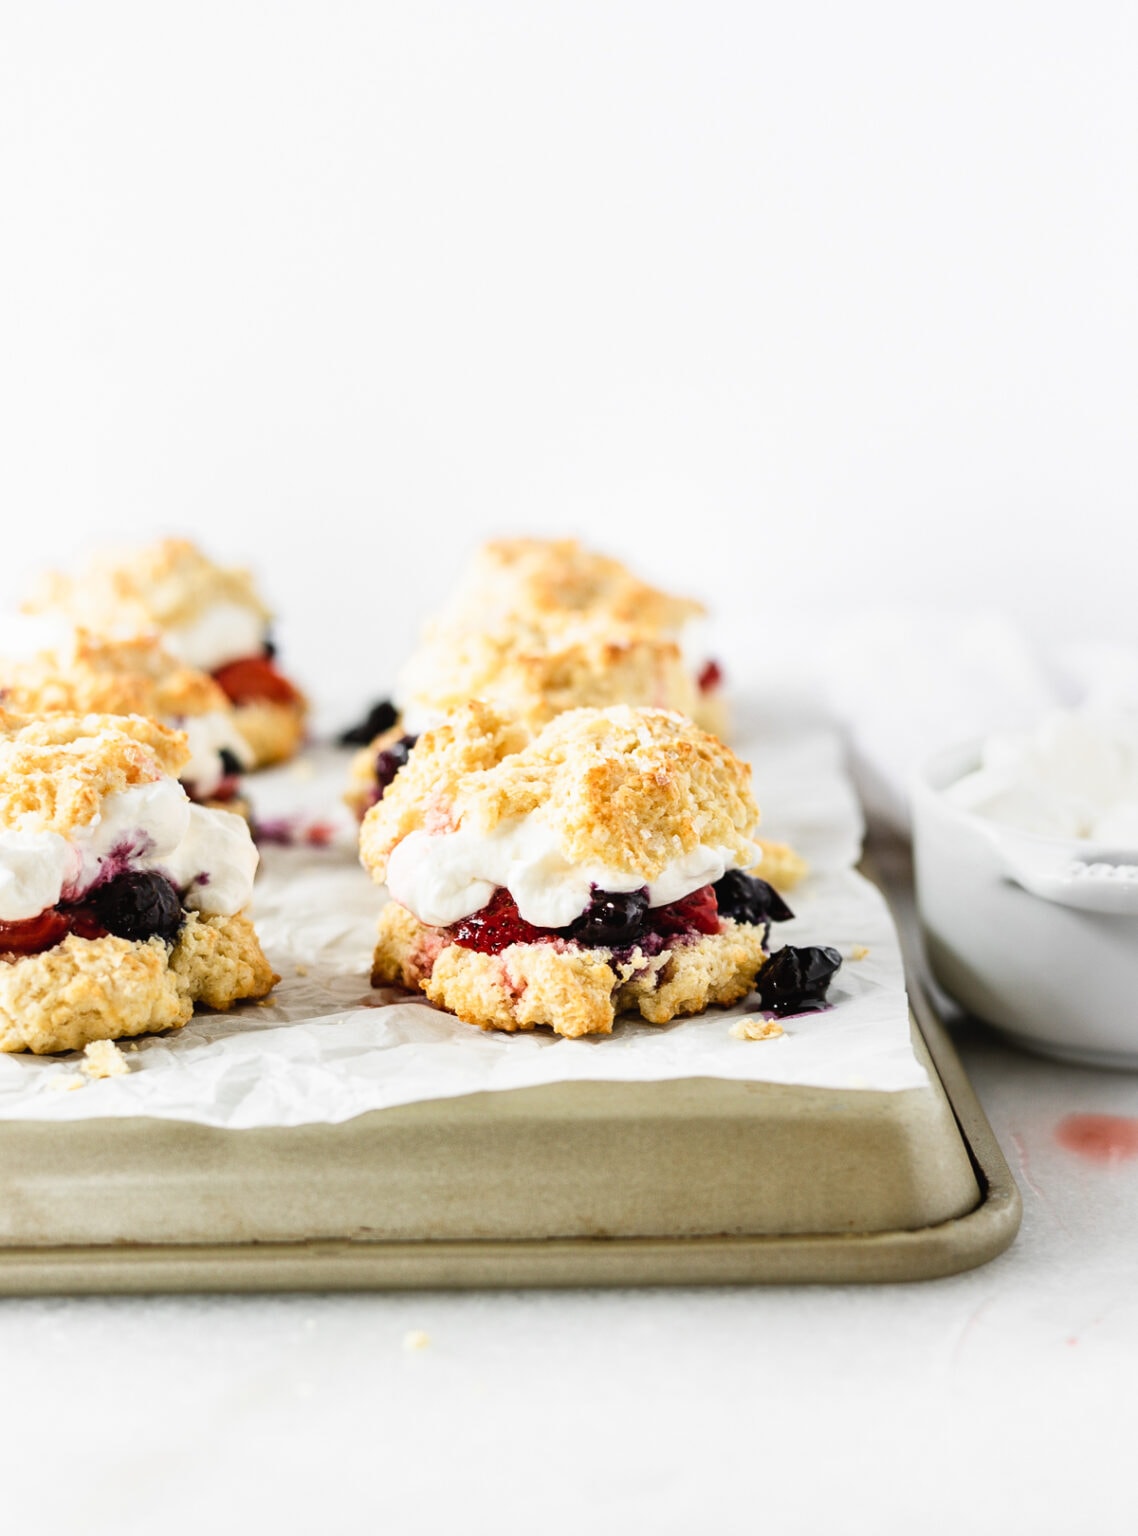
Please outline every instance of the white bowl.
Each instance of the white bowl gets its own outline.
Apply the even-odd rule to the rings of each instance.
[[[1138,1069],[1138,848],[1118,848],[1080,839],[1048,838],[999,825],[951,803],[944,791],[980,764],[980,743],[974,742],[939,754],[925,768],[913,790],[913,824],[917,895],[929,960],[939,984],[967,1010],[1029,1047],[1055,1057]]]

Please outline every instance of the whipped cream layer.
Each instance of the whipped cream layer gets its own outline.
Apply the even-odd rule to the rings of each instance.
[[[721,877],[729,868],[743,867],[732,850],[701,845],[675,859],[654,879],[611,869],[599,864],[574,864],[563,854],[554,831],[537,811],[502,822],[489,833],[468,826],[442,833],[412,832],[397,845],[388,859],[387,884],[391,895],[424,923],[445,928],[485,907],[499,886],[509,890],[523,919],[539,927],[562,928],[574,922],[588,907],[594,888],[621,893],[648,887],[650,907],[664,906]]]
[[[181,781],[192,786],[195,793],[203,798],[208,798],[216,792],[227,773],[221,757],[222,750],[229,751],[246,770],[252,765],[253,754],[237,728],[231,715],[222,711],[211,711],[200,715],[173,717],[165,723],[185,733],[191,757],[180,773]]]
[[[167,875],[182,893],[183,904],[206,915],[233,915],[249,902],[259,857],[245,820],[233,813],[192,805],[180,783],[172,779],[162,779],[107,796],[96,819],[65,837],[52,831],[16,829],[0,830],[0,922],[26,921],[62,901],[79,901],[95,886],[126,871],[157,870]]]
[[[191,621],[167,628],[162,632],[168,648],[183,661],[203,671],[212,672],[226,663],[261,654],[267,637],[267,625],[258,610],[230,600],[224,600],[210,605]]]
[[[946,792],[949,801],[994,822],[1045,836],[1113,842],[1138,849],[1138,715],[1120,710],[1088,709],[1057,712],[1047,717],[1034,732],[992,735],[983,745],[980,768],[961,779]]]

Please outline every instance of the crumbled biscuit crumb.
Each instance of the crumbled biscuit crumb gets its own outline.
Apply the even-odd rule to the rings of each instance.
[[[867,946],[858,944],[854,946],[851,950],[848,957],[850,961],[854,962],[863,960],[870,954],[870,950]]]
[[[771,1039],[784,1035],[784,1031],[781,1025],[775,1021],[766,1019],[760,1016],[749,1016],[735,1021],[730,1028],[729,1033],[735,1039],[751,1041]]]
[[[403,1348],[409,1352],[416,1352],[426,1349],[431,1343],[430,1335],[422,1330],[413,1330],[406,1333],[403,1340]]]
[[[52,1077],[48,1085],[50,1091],[57,1092],[70,1092],[85,1087],[87,1081],[84,1077],[73,1074]]]
[[[89,1042],[84,1049],[86,1059],[82,1065],[82,1069],[90,1078],[101,1079],[129,1073],[130,1067],[119,1048],[110,1040],[104,1039]]]
[[[299,750],[304,740],[307,705],[302,695],[298,694],[291,703],[253,700],[234,706],[234,721],[237,729],[252,753],[255,767],[260,768],[286,761]]]
[[[790,844],[759,837],[758,845],[762,851],[761,863],[749,872],[758,876],[783,893],[795,888],[809,872],[809,864]]]
[[[306,965],[298,963],[295,967],[296,975],[303,977],[307,977],[309,974],[309,969]]]

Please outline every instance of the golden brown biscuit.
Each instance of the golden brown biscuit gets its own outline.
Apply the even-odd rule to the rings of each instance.
[[[143,636],[127,641],[109,640],[78,629],[68,640],[23,660],[0,659],[0,697],[8,709],[29,715],[54,713],[145,716],[187,733],[191,756],[181,775],[192,795],[212,801],[224,787],[226,792],[218,803],[230,801],[236,788],[235,772],[252,764],[250,749],[239,732],[230,700],[212,677],[181,662],[165,651],[156,635]]]
[[[229,702],[218,684],[207,674],[184,664],[164,650],[157,635],[140,636],[124,642],[108,639],[77,629],[70,644],[53,648],[25,660],[0,660],[0,693],[8,710],[29,715],[48,713],[118,715],[140,715],[159,720],[173,716],[197,716],[212,713],[229,713]]]
[[[401,676],[399,694],[408,722],[434,721],[475,698],[498,704],[536,728],[569,709],[623,704],[670,709],[689,716],[697,706],[697,694],[679,648],[672,640],[645,632],[608,626],[568,632],[560,627],[495,633],[462,629],[439,631],[416,653]]]
[[[390,902],[382,909],[372,975],[373,985],[395,984],[422,991],[431,1002],[482,1028],[511,1031],[546,1026],[567,1037],[610,1033],[617,1015],[635,1011],[653,1025],[740,1000],[750,992],[765,958],[760,928],[723,919],[718,934],[703,934],[646,958],[637,948],[628,958],[616,958],[610,949],[547,943],[516,944],[490,955],[449,942],[441,930],[428,928],[397,903]]]
[[[168,962],[181,991],[194,1003],[201,1003],[213,1011],[227,1011],[235,1002],[265,996],[278,980],[264,954],[252,923],[244,913],[227,916],[207,916],[190,912]]]
[[[0,709],[0,827],[49,831],[64,835],[95,820],[104,797],[178,773],[189,758],[184,735],[137,716],[49,715],[35,720]]]
[[[28,1050],[40,1054],[80,1049],[90,1041],[119,1039],[182,1026],[191,1018],[195,1002],[223,1011],[238,1001],[265,996],[277,979],[266,961],[252,926],[244,915],[205,918],[190,912],[172,950],[159,937],[136,943],[112,936],[86,940],[73,935],[40,954],[0,961],[0,1052]]]
[[[491,540],[477,552],[445,613],[446,620],[472,628],[498,629],[499,625],[526,621],[541,629],[582,615],[660,635],[675,635],[689,620],[705,614],[702,603],[664,592],[640,580],[619,561],[585,548],[573,539],[546,540],[530,538]]]
[[[253,768],[263,768],[289,760],[299,751],[305,739],[307,707],[303,701],[291,704],[256,701],[234,706],[235,723],[253,755]]]
[[[47,572],[23,608],[30,613],[57,613],[94,632],[123,636],[179,627],[196,619],[220,601],[250,610],[267,626],[271,615],[257,594],[250,571],[218,566],[189,540],[170,538],[148,545],[95,556],[80,573]]]
[[[397,701],[414,731],[473,696],[503,703],[539,725],[563,709],[624,703],[676,709],[712,730],[726,724],[719,667],[693,666],[679,651],[679,641],[705,610],[697,601],[661,591],[642,581],[618,561],[585,548],[573,540],[508,539],[489,542],[476,553],[450,601],[433,620],[398,682]]]
[[[160,634],[167,649],[190,665],[212,676],[238,713],[241,732],[253,748],[255,768],[291,757],[303,738],[307,704],[303,694],[276,668],[268,635],[271,614],[258,595],[249,571],[218,566],[187,539],[169,539],[128,551],[96,557],[77,575],[50,573],[25,605],[25,612],[61,617],[92,632],[128,640],[139,634]]]

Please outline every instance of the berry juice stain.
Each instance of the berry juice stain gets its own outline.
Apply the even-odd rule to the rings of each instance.
[[[1114,1165],[1138,1157],[1138,1118],[1097,1114],[1077,1114],[1065,1117],[1056,1128],[1056,1140],[1064,1149],[1093,1162],[1108,1165]]]

